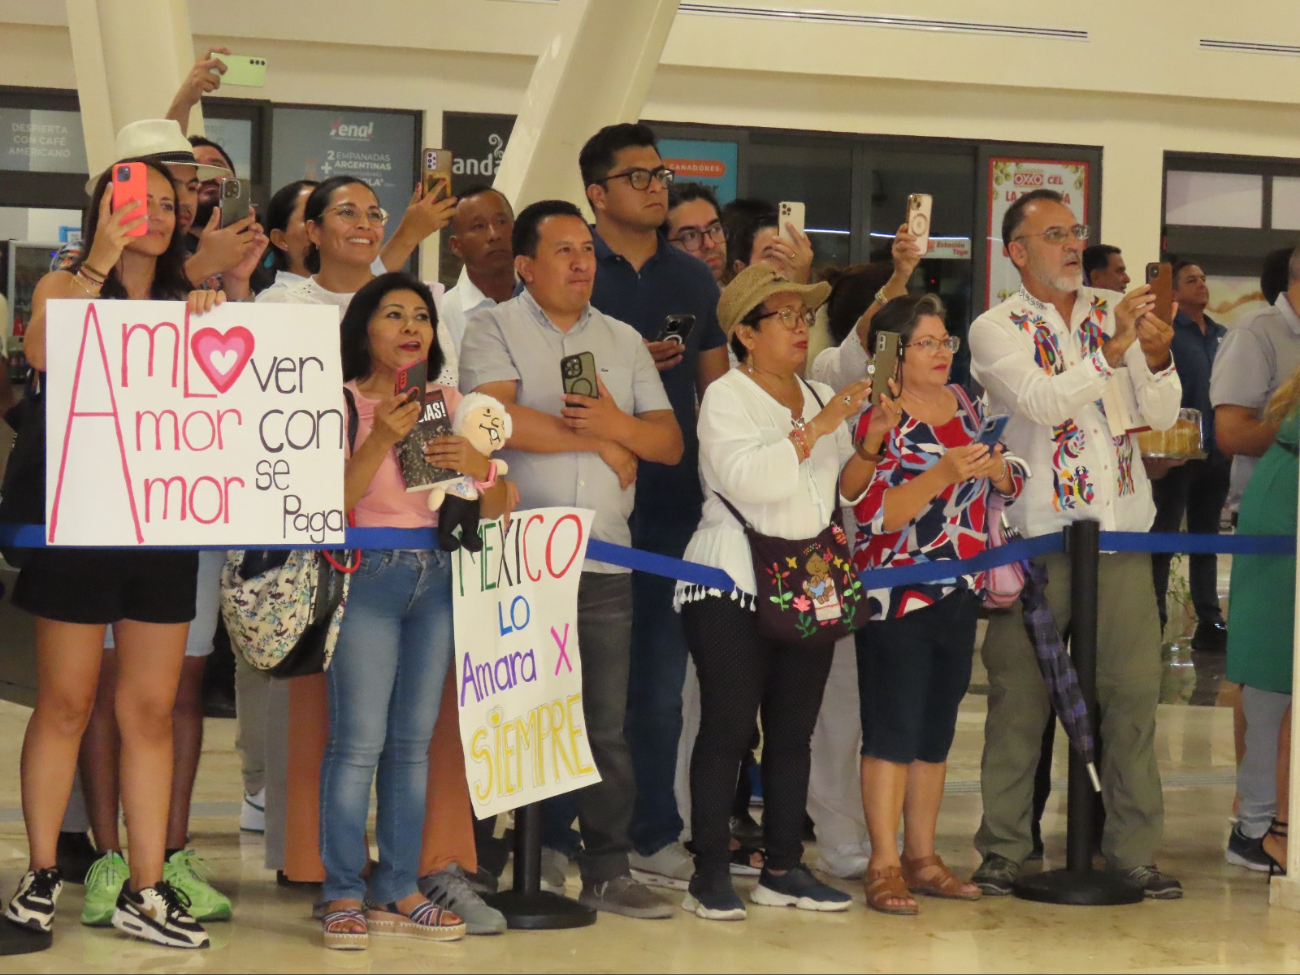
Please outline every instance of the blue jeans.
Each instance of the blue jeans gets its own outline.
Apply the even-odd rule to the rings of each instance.
[[[369,882],[376,904],[394,903],[416,892],[426,800],[428,751],[453,650],[452,573],[449,557],[441,551],[364,551],[359,569],[353,576],[337,646],[327,675],[331,727],[322,766],[320,801],[320,851],[326,875],[322,891],[326,900],[363,899],[367,889],[362,874],[369,857],[365,836],[371,787],[378,769],[376,834],[380,861]]]

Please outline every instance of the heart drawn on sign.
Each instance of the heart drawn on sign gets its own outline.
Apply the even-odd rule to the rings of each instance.
[[[213,328],[204,328],[194,333],[191,339],[191,348],[198,365],[219,393],[224,393],[233,385],[250,359],[254,349],[254,336],[247,328],[236,325],[223,334]]]

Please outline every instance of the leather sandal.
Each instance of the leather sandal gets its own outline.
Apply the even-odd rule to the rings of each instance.
[[[902,857],[902,874],[908,889],[912,893],[936,898],[969,901],[981,900],[982,894],[978,889],[969,892],[963,890],[963,882],[952,873],[939,856],[933,855],[912,860],[906,857]],[[922,878],[919,873],[931,868],[937,868],[937,872],[929,879]]]
[[[371,907],[365,914],[370,930],[376,935],[408,937],[434,941],[457,941],[465,935],[466,924],[459,916],[429,901],[417,905],[409,914],[404,914],[395,903]]]
[[[360,950],[368,947],[369,939],[367,919],[364,910],[357,908],[348,908],[325,913],[322,919],[322,927],[324,946],[329,949],[348,950]],[[358,921],[363,930],[357,931],[350,929]]]
[[[916,916],[919,912],[919,907],[914,903],[910,905],[888,903],[892,899],[912,899],[912,895],[903,880],[900,868],[896,867],[868,870],[864,878],[864,887],[867,906],[880,913],[899,916]]]

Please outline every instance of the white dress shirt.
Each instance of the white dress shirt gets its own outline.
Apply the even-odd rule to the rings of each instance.
[[[473,282],[467,273],[462,273],[456,285],[445,293],[439,308],[440,325],[445,329],[458,354],[462,347],[467,321],[479,309],[496,307],[497,302],[484,294]]]
[[[1110,384],[1130,384],[1140,414],[1132,419],[1163,431],[1177,421],[1182,388],[1173,365],[1153,375],[1136,340],[1128,350],[1119,368],[1111,368],[1100,348],[1116,329],[1113,310],[1121,294],[1085,287],[1079,290],[1068,326],[1052,305],[1039,302],[1023,290],[979,317],[969,329],[973,376],[987,389],[990,414],[1006,413],[1011,417],[1003,437],[1010,452],[1024,459],[1034,473],[1017,504],[1006,509],[1008,522],[1028,537],[1053,532],[1076,520],[1096,519],[1104,531],[1149,531],[1155,512],[1150,485],[1133,434],[1112,437],[1102,400]]]

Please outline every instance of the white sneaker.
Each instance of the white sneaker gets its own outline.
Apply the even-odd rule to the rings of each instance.
[[[686,891],[695,871],[693,857],[681,843],[672,843],[650,856],[642,856],[633,851],[629,856],[630,872],[633,879],[645,885]]]
[[[569,861],[565,855],[548,847],[543,847],[541,851],[540,887],[542,891],[563,895],[565,891]]]
[[[265,830],[265,787],[253,795],[245,794],[242,803],[240,815],[240,830],[245,833],[264,834]]]
[[[840,879],[855,880],[863,878],[869,865],[869,856],[860,845],[848,844],[828,848],[821,850],[815,866],[818,871]]]

